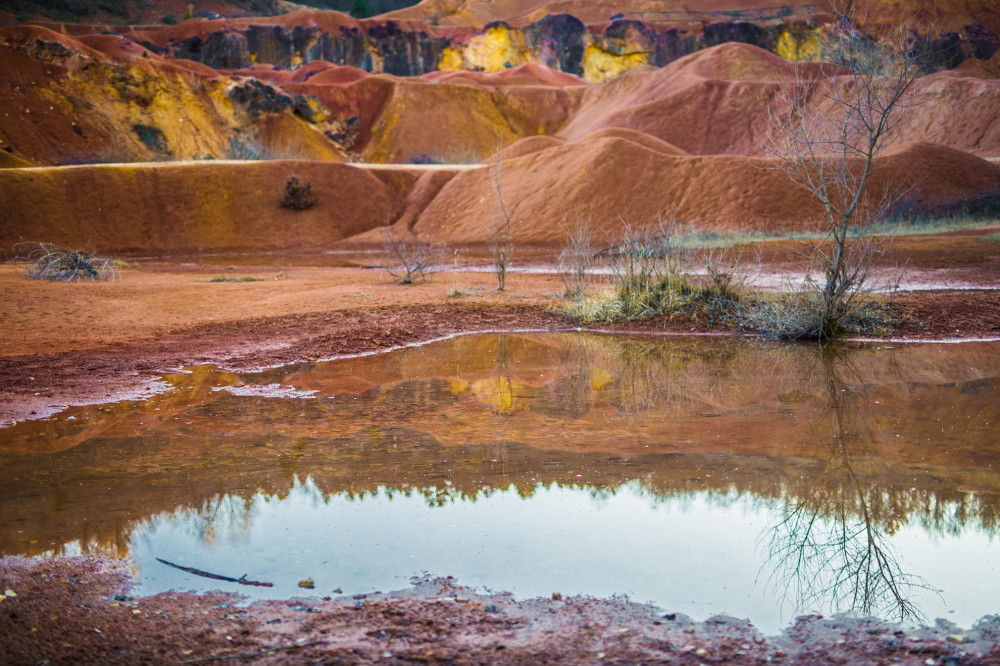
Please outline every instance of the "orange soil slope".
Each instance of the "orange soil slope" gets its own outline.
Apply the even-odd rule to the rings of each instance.
[[[289,110],[255,110],[232,101],[233,87],[247,85],[247,80],[220,76],[214,70],[198,63],[158,56],[122,36],[90,35],[75,38],[36,26],[0,27],[0,148],[35,164],[225,157],[231,137],[242,132],[253,136],[267,147],[271,141],[281,145],[291,142],[304,157],[343,160],[343,154],[322,132],[342,129],[316,105],[311,124]]]
[[[659,69],[649,68],[635,69],[611,81],[586,88],[580,107],[556,136],[571,140],[600,128],[623,127],[641,131],[668,142],[692,154],[726,154],[761,155],[759,134],[766,120],[767,106],[799,77],[810,79],[821,74],[823,66],[810,63],[793,64],[763,49],[744,44],[728,43],[691,54]],[[968,76],[952,70],[917,79],[913,89],[912,103],[906,109],[898,140],[905,142],[929,141],[972,152],[983,157],[1000,155],[1000,80]]]
[[[484,167],[466,169],[363,167],[325,162],[271,161],[113,165],[0,170],[0,195],[6,203],[5,223],[0,229],[0,247],[7,253],[17,242],[41,240],[102,251],[145,251],[162,253],[220,249],[324,248],[349,236],[360,242],[379,242],[380,228],[389,221],[446,244],[477,243],[487,240],[487,223],[495,213],[495,199]],[[562,218],[588,214],[601,231],[613,237],[625,220],[636,226],[651,222],[660,212],[676,210],[678,220],[705,229],[810,229],[821,212],[808,196],[761,160],[735,156],[690,156],[648,137],[630,140],[627,132],[601,131],[573,143],[550,142],[521,151],[518,144],[510,147],[503,165],[502,192],[514,219],[513,238],[518,243],[554,244],[563,240]],[[997,167],[973,155],[933,144],[903,144],[887,157],[872,186],[913,186],[921,196],[934,200],[971,196],[993,187],[1000,173]],[[287,178],[293,174],[312,185],[319,202],[312,210],[294,211],[279,207]]]
[[[694,53],[660,69],[642,67],[603,84],[587,84],[577,77],[529,63],[496,73],[445,72],[409,79],[317,62],[291,72],[265,66],[239,70],[235,77],[219,76],[203,65],[155,56],[128,39],[107,34],[75,39],[39,28],[0,28],[0,90],[6,82],[9,94],[0,98],[0,147],[36,165],[72,162],[225,157],[232,138],[251,135],[277,156],[345,160],[347,151],[369,162],[406,162],[421,158],[444,162],[476,161],[521,138],[546,134],[571,141],[600,129],[621,128],[642,132],[692,154],[760,155],[758,134],[766,117],[765,107],[800,74],[809,77],[821,70],[814,64],[793,64],[762,49],[733,42]],[[1000,80],[951,71],[922,78],[915,85],[917,103],[908,109],[899,140],[938,142],[986,157],[1000,155]],[[298,94],[311,106],[312,123],[291,110],[259,112],[231,100],[237,86],[257,86],[255,102],[268,95]],[[133,135],[138,125],[156,128],[162,147],[154,150]],[[251,75],[281,88],[260,88]]]
[[[634,225],[652,222],[659,213],[675,210],[678,220],[706,230],[774,230],[809,229],[822,213],[813,200],[780,173],[767,168],[768,161],[737,156],[693,156],[661,151],[618,136],[596,133],[574,142],[534,151],[504,162],[502,188],[506,204],[514,219],[513,237],[518,242],[558,243],[563,235],[561,219],[590,214],[597,228],[613,236],[625,220]],[[922,196],[932,200],[970,196],[992,188],[1000,171],[989,162],[964,152],[930,143],[898,145],[877,174],[873,186],[912,187]],[[486,239],[486,224],[494,213],[495,199],[484,169],[461,172],[447,183],[414,224],[415,232],[448,242],[478,242]]]
[[[325,247],[342,238],[382,224],[399,216],[405,192],[412,188],[415,178],[400,171],[388,184],[366,170],[332,162],[266,161],[258,162],[200,162],[133,165],[108,165],[0,170],[0,198],[5,202],[4,223],[0,228],[0,248],[7,252],[20,241],[46,241],[70,247],[85,247],[100,251],[138,251],[165,252],[222,249],[307,248]],[[313,208],[297,212],[280,206],[290,174],[311,185],[318,202]]]
[[[352,148],[370,162],[408,161],[417,156],[429,156],[443,162],[482,158],[494,151],[498,138],[504,146],[528,136],[549,135],[571,141],[602,129],[617,128],[639,131],[691,154],[761,155],[759,134],[766,120],[766,107],[799,77],[812,78],[826,70],[820,64],[794,64],[753,45],[730,43],[700,51],[661,68],[641,67],[603,84],[587,84],[580,79],[535,65],[523,65],[501,72],[438,72],[418,79],[366,74],[351,68],[327,67],[300,82],[292,80],[283,85],[290,91],[315,96],[339,119],[358,118]],[[985,157],[1000,156],[1000,81],[951,71],[923,77],[914,85],[914,102],[906,110],[898,141],[940,143]],[[295,76],[269,72],[268,77]]]
[[[559,243],[561,218],[592,211],[597,225],[613,233],[620,216],[635,222],[675,208],[681,218],[711,229],[784,229],[804,227],[817,213],[810,199],[759,160],[757,132],[765,101],[795,80],[796,69],[808,77],[821,70],[818,64],[792,64],[760,48],[728,43],[687,56],[662,69],[638,69],[605,84],[577,85],[578,79],[530,64],[498,73],[457,73],[407,79],[318,63],[303,72],[260,71],[290,93],[309,95],[319,121],[310,124],[290,111],[257,114],[237,108],[225,91],[250,79],[205,76],[190,64],[139,55],[133,42],[105,35],[78,40],[39,28],[0,28],[1,61],[10,95],[0,97],[0,147],[17,147],[3,162],[14,167],[26,152],[39,158],[54,150],[95,150],[106,141],[128,139],[140,159],[220,154],[234,133],[251,129],[273,145],[283,143],[325,159],[345,159],[337,145],[374,162],[430,160],[448,162],[477,161],[505,145],[504,198],[516,217],[515,239],[521,242]],[[8,207],[0,244],[33,239],[113,250],[296,247],[330,243],[395,221],[444,242],[482,242],[494,200],[484,169],[436,171],[361,169],[322,162],[245,162],[25,170],[0,168],[0,193]],[[996,187],[997,168],[976,156],[1000,156],[1000,81],[948,72],[926,77],[916,83],[919,103],[908,110],[899,142],[875,185],[914,186],[921,197],[933,200],[971,196]],[[296,172],[313,185],[322,202],[313,210],[295,213],[276,207],[288,176]],[[144,153],[134,128],[142,123],[164,128],[165,154]],[[251,218],[252,233],[237,232],[240,223]]]
[[[404,78],[383,74],[367,75],[353,68],[329,68],[301,82],[288,83],[283,87],[288,91],[315,97],[334,115],[352,126],[351,147],[367,161],[375,163],[410,162],[420,156],[439,162],[475,162],[493,153],[498,143],[509,144],[523,137],[553,134],[566,122],[576,107],[586,84],[577,77],[556,72],[537,65],[524,65],[496,74],[458,72],[418,78]]]

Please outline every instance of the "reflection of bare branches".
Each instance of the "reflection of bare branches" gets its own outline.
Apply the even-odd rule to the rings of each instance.
[[[584,417],[593,407],[595,396],[594,380],[591,375],[592,369],[589,345],[574,337],[567,337],[565,343],[558,348],[558,367],[562,373],[562,377],[533,391],[531,401],[531,409],[550,418],[562,421],[571,421]]]
[[[236,495],[225,495],[217,498],[189,515],[190,528],[201,542],[210,545],[217,543],[223,534],[230,544],[242,544],[247,541],[254,512],[254,497],[243,498]]]
[[[494,461],[500,468],[500,472],[505,483],[510,483],[510,463],[505,435],[510,416],[514,409],[515,397],[513,384],[510,377],[511,354],[508,348],[506,335],[501,334],[498,338],[497,352],[495,356],[494,387],[494,413],[499,416],[500,422],[497,434],[495,456]]]
[[[901,620],[921,618],[919,610],[909,599],[914,591],[931,589],[923,580],[904,571],[888,538],[896,525],[877,519],[874,508],[884,504],[883,490],[875,483],[865,484],[856,472],[856,463],[871,456],[876,437],[871,427],[871,404],[860,375],[848,356],[837,349],[820,347],[818,351],[832,432],[825,439],[830,455],[827,469],[813,491],[785,504],[776,523],[768,532],[766,568],[772,568],[770,583],[784,590],[785,597],[795,600],[796,611],[828,605],[834,610],[859,611],[867,615],[894,616]],[[840,488],[840,493],[829,493],[829,487]],[[847,382],[848,376],[859,381]]]
[[[612,370],[613,379],[604,390],[608,400],[619,412],[628,415],[655,409],[661,410],[666,420],[714,400],[722,379],[731,372],[731,368],[747,350],[746,346],[732,345],[686,345],[654,340],[601,337],[596,338],[604,348],[614,355]],[[703,373],[691,371],[696,365]]]

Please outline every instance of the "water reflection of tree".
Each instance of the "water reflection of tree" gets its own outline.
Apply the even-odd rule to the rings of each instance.
[[[199,509],[188,514],[186,518],[188,530],[201,542],[208,545],[218,544],[221,538],[233,545],[245,544],[249,537],[249,530],[255,514],[255,497],[244,497],[229,494],[213,498]]]
[[[593,376],[594,367],[592,362],[590,344],[576,336],[565,336],[558,348],[558,356],[555,366],[562,376],[535,389],[531,398],[531,409],[551,419],[566,422],[577,420],[587,415],[593,407],[595,399],[595,383],[602,384],[602,378]]]
[[[771,569],[770,582],[794,602],[796,612],[829,605],[834,611],[852,611],[904,620],[922,617],[912,598],[919,591],[931,589],[924,580],[905,572],[889,539],[903,518],[886,511],[886,496],[876,474],[859,475],[859,467],[880,467],[887,469],[878,451],[879,440],[873,427],[873,405],[869,390],[847,350],[827,345],[817,349],[816,376],[821,377],[826,404],[827,430],[817,430],[830,454],[825,471],[810,489],[797,489],[796,497],[788,497],[774,526],[762,537],[768,554],[764,567]]]
[[[507,445],[506,432],[511,414],[513,413],[516,399],[515,390],[511,377],[510,369],[511,365],[511,354],[507,344],[507,335],[499,334],[494,362],[493,386],[492,391],[494,406],[493,410],[499,421],[496,431],[495,450],[492,465],[499,468],[499,472],[505,484],[510,482],[511,462]]]
[[[613,379],[603,390],[603,395],[620,414],[628,416],[656,410],[666,421],[699,410],[716,411],[717,407],[726,402],[725,389],[737,387],[728,379],[745,364],[752,360],[754,346],[718,340],[711,344],[665,341],[658,339],[624,338],[608,336],[593,336],[592,341],[610,355],[609,365]]]

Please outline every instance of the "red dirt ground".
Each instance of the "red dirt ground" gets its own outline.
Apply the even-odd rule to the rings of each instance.
[[[264,602],[234,608],[234,599],[215,595],[165,594],[150,598],[128,598],[124,564],[93,559],[25,559],[0,558],[0,592],[15,591],[0,603],[0,663],[187,663],[237,659],[242,663],[485,663],[812,664],[817,663],[1000,664],[1000,628],[987,623],[957,638],[941,628],[910,632],[877,621],[801,619],[778,637],[764,637],[744,621],[715,618],[699,624],[619,600],[516,601],[505,595],[481,596],[446,581],[430,581],[404,592],[361,599]],[[148,388],[162,370],[209,362],[239,370],[385,349],[466,331],[571,328],[575,322],[551,310],[562,285],[554,274],[511,273],[507,292],[496,294],[491,272],[451,271],[413,288],[390,283],[380,271],[357,268],[304,268],[275,256],[271,267],[259,257],[231,270],[225,264],[241,261],[219,256],[216,265],[143,262],[123,270],[122,280],[108,283],[51,284],[23,279],[22,266],[0,266],[0,321],[6,333],[0,347],[0,420],[37,418],[72,403],[103,402]],[[942,271],[963,284],[993,288],[900,293],[897,297],[904,318],[896,334],[909,339],[1000,338],[1000,254],[979,230],[932,237],[897,238],[895,258],[911,266],[911,278],[939,279]],[[614,326],[621,331],[738,334],[703,321],[680,318]],[[793,243],[775,244],[765,268],[782,271],[803,269]],[[217,276],[258,276],[262,282],[211,283]],[[552,256],[554,249],[535,249],[536,257]]]

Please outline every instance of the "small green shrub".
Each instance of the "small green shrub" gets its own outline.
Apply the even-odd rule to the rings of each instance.
[[[215,283],[240,283],[264,281],[264,278],[245,276],[241,277],[231,276],[221,276],[210,279],[210,282]]]
[[[676,244],[677,235],[672,222],[658,218],[657,223],[648,229],[640,229],[623,219],[623,231],[619,242],[613,247],[597,254],[611,264],[612,288],[595,297],[564,309],[567,313],[584,321],[608,321],[637,319],[666,313],[681,306],[693,289],[682,270],[683,254]]]
[[[655,316],[684,316],[734,326],[770,337],[789,340],[806,339],[828,340],[846,335],[884,335],[890,331],[895,319],[894,306],[887,300],[875,297],[865,281],[858,281],[856,291],[838,300],[832,312],[825,307],[823,292],[814,287],[786,292],[765,292],[749,288],[760,262],[744,262],[742,253],[726,256],[712,252],[708,253],[704,277],[686,270],[687,259],[682,249],[683,237],[673,233],[671,225],[658,224],[653,233],[637,233],[627,225],[625,234],[617,246],[604,252],[612,264],[612,286],[599,294],[562,308],[564,312],[584,323],[640,319]]]

